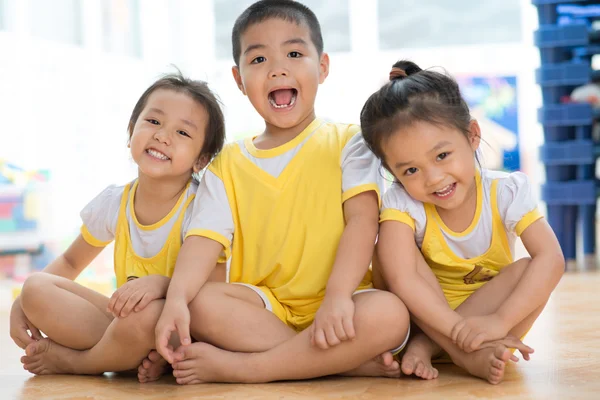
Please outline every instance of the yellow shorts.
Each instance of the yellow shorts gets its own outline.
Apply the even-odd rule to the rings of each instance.
[[[294,313],[290,307],[283,304],[279,301],[268,287],[262,286],[256,286],[248,284],[235,282],[234,284],[242,285],[251,289],[261,297],[266,309],[270,311],[287,325],[298,332],[302,331],[311,325],[318,310],[322,302],[322,300],[307,303],[302,306],[303,313]],[[410,324],[406,337],[401,345],[391,351],[395,356],[402,351],[408,342],[410,335]],[[352,295],[379,290],[370,285],[359,287]]]

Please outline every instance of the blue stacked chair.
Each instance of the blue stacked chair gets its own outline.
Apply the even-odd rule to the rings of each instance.
[[[600,54],[600,34],[592,29],[592,22],[600,17],[600,1],[554,0],[532,0],[537,7],[540,27],[533,37],[541,55],[541,67],[536,72],[536,79],[542,90],[543,106],[538,113],[538,120],[543,126],[545,143],[540,149],[540,158],[546,169],[546,182],[542,187],[542,198],[547,203],[549,223],[556,233],[567,261],[576,260],[578,228],[581,234],[583,251],[586,256],[595,254],[595,222],[597,191],[598,186],[595,174],[595,164],[600,152],[592,136],[592,126],[597,116],[589,104],[563,103],[576,87],[589,83],[596,75],[591,66],[592,55]]]

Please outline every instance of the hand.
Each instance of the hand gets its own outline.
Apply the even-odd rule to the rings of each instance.
[[[132,311],[138,312],[142,310],[153,300],[165,297],[170,280],[168,277],[161,275],[150,275],[134,279],[127,282],[114,292],[109,301],[107,308],[108,312],[111,312],[116,318],[128,316]]]
[[[355,338],[355,332],[353,322],[355,307],[354,303],[351,297],[343,296],[326,295],[324,300],[317,313],[314,321],[311,327],[311,344],[322,349],[326,349],[339,344],[343,341]]]
[[[190,325],[190,315],[188,306],[184,301],[168,300],[164,308],[155,328],[156,351],[166,360],[171,364],[174,362],[174,348],[168,344],[173,333],[177,333],[180,339],[182,346],[189,345],[191,341],[189,329]]]
[[[20,348],[25,349],[28,344],[34,341],[42,339],[43,337],[39,329],[32,324],[27,318],[24,313],[21,306],[20,298],[17,298],[12,305],[10,316],[10,335],[13,340]]]
[[[534,349],[524,344],[521,340],[514,336],[510,335],[502,339],[496,340],[489,342],[484,342],[480,347],[481,349],[486,348],[495,348],[498,344],[502,344],[508,348],[517,349],[521,354],[526,361],[530,361],[530,354],[534,353]],[[515,355],[511,355],[511,360],[515,362],[519,360]]]
[[[509,327],[506,326],[505,322],[501,317],[494,313],[486,316],[476,316],[464,318],[453,327],[451,334],[451,339],[459,348],[468,353],[480,349],[483,343],[505,338],[508,333]]]

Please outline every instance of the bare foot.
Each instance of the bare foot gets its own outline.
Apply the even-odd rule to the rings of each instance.
[[[503,380],[506,363],[510,360],[514,361],[518,360],[510,351],[507,347],[499,343],[495,348],[485,348],[469,354],[464,361],[464,365],[460,365],[473,375],[486,380],[492,384],[498,384]]]
[[[432,342],[426,335],[419,333],[412,338],[408,344],[402,359],[401,369],[403,374],[407,375],[414,375],[425,380],[429,380],[437,378],[439,374],[437,369],[432,366],[431,360],[433,355],[439,352],[439,347]]]
[[[249,356],[244,353],[234,353],[222,350],[209,344],[201,342],[197,342],[186,346],[180,346],[175,353],[175,360],[173,364],[173,374],[178,384],[195,384],[211,382],[222,382],[226,383],[235,382],[246,383],[243,377],[235,375],[239,372],[244,372],[229,366],[238,364],[239,357]]]
[[[349,371],[340,375],[346,376],[379,377],[399,378],[401,375],[400,365],[394,358],[391,352],[386,352],[375,358],[364,363],[357,368]]]
[[[137,375],[140,383],[146,383],[155,381],[168,372],[170,366],[168,363],[156,350],[152,350],[148,355],[142,362],[138,368]]]
[[[46,338],[31,343],[25,348],[26,355],[21,358],[24,368],[30,372],[37,375],[58,374],[73,374],[74,372],[70,364],[70,352],[74,351],[58,344]]]

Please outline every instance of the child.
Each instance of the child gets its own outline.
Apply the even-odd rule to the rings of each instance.
[[[519,348],[527,360],[532,350],[515,339],[524,336],[540,313],[563,273],[565,261],[554,233],[538,211],[526,175],[519,172],[509,174],[478,168],[475,162],[481,136],[478,122],[473,119],[455,81],[442,73],[422,70],[412,62],[402,61],[395,64],[390,75],[390,82],[369,98],[360,114],[364,139],[384,166],[396,179],[394,186],[386,192],[383,202],[380,231],[376,254],[379,261],[384,284],[406,303],[417,325],[451,357],[454,363],[494,384],[502,381],[505,363],[513,357],[505,345]],[[407,348],[402,364],[405,373],[432,379],[437,373],[429,361],[439,351],[422,335],[416,335]],[[521,238],[531,257],[514,261],[514,245],[517,235]]]
[[[204,82],[190,80],[180,75],[167,75],[148,88],[137,102],[130,119],[128,129],[131,154],[138,167],[138,178],[125,186],[109,186],[87,205],[81,213],[83,224],[80,234],[66,251],[40,273],[33,274],[25,283],[20,297],[14,302],[11,313],[11,336],[19,346],[26,349],[26,356],[22,358],[24,368],[35,374],[53,374],[57,373],[88,374],[128,370],[138,366],[154,345],[154,329],[163,305],[167,289],[184,236],[194,227],[198,204],[192,205],[199,184],[193,178],[222,148],[224,141],[224,120],[218,101]],[[114,263],[118,289],[110,299],[73,281],[113,239],[115,243]],[[157,378],[164,364],[154,351],[139,369],[139,377],[142,382]],[[213,275],[213,280],[224,280],[224,269],[218,268]],[[40,329],[49,338],[42,339]]]
[[[162,315],[156,327],[157,349],[169,362],[174,361],[174,375],[180,385],[210,381],[255,382],[308,378],[345,372],[362,375],[399,375],[400,369],[388,351],[406,342],[409,323],[408,314],[402,302],[393,294],[372,289],[369,267],[378,228],[380,181],[375,158],[366,147],[357,126],[327,123],[315,118],[314,104],[318,87],[328,75],[329,59],[323,48],[319,24],[314,14],[300,3],[287,0],[264,0],[253,4],[238,18],[233,29],[234,77],[238,86],[266,122],[263,134],[228,145],[209,167],[200,188],[200,228],[189,232],[181,251]],[[232,254],[229,279],[233,284],[205,283],[223,249]],[[176,330],[184,347],[174,352],[167,345],[170,335]],[[383,353],[382,362],[369,361]],[[190,329],[198,343],[191,344]]]

